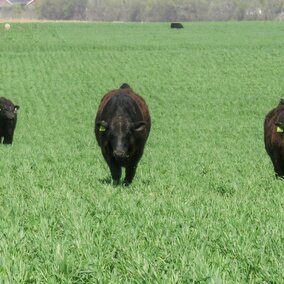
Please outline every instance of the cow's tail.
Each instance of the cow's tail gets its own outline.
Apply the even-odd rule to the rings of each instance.
[[[123,83],[120,87],[120,89],[131,89],[131,88],[127,83]]]

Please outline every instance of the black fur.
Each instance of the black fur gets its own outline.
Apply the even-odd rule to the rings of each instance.
[[[122,174],[122,167],[125,167],[126,173],[124,183],[127,185],[131,183],[135,175],[137,165],[143,154],[145,144],[147,140],[150,131],[151,123],[147,105],[142,97],[132,91],[128,84],[124,83],[119,89],[108,92],[102,99],[97,114],[95,124],[95,132],[97,141],[100,147],[105,160],[109,167],[114,183],[118,184]]]
[[[184,28],[182,24],[180,23],[171,23],[171,26],[170,26],[173,30],[173,28],[178,29]]]
[[[20,107],[18,105],[14,105],[11,101],[3,97],[0,97],[0,143],[7,144],[12,144],[13,140],[14,133],[17,121],[17,111]]]

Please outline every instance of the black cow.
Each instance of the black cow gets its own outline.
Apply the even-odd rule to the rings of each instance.
[[[133,91],[128,84],[124,83],[119,89],[113,90],[106,94],[102,99],[99,106],[95,121],[95,133],[97,141],[101,149],[104,158],[110,169],[112,178],[115,185],[119,183],[122,172],[122,167],[125,167],[126,172],[124,182],[125,185],[129,185],[132,181],[135,175],[137,165],[143,154],[145,144],[149,135],[151,125],[151,121],[148,108],[143,98]]]
[[[3,97],[0,97],[0,143],[8,144],[12,144],[13,140],[14,131],[16,126],[17,120],[17,111],[20,107],[18,105],[14,105],[11,101]]]
[[[273,109],[266,115],[264,123],[264,138],[265,148],[267,153],[270,157],[273,164],[276,177],[284,178],[284,101],[282,98],[277,106]]]
[[[171,23],[171,26],[170,26],[173,30],[173,28],[178,29],[184,28],[182,24],[180,23]]]

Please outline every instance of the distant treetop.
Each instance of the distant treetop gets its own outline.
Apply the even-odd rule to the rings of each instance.
[[[53,20],[76,20],[99,21],[155,22],[161,22],[216,21],[255,20],[284,20],[284,0],[198,0],[101,0],[0,0],[0,19],[17,17]],[[26,9],[27,5],[31,8]]]

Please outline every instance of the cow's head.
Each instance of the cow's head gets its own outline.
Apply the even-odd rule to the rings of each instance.
[[[6,118],[10,120],[14,119],[18,110],[20,107],[18,105],[6,104],[0,104],[0,117],[2,117]]]
[[[139,133],[145,129],[146,125],[144,121],[135,122],[131,122],[126,118],[120,116],[115,118],[109,123],[103,120],[97,122],[96,126],[103,137],[103,142],[104,146],[108,148],[116,160],[120,161],[129,158],[132,154],[134,150],[136,138]]]

